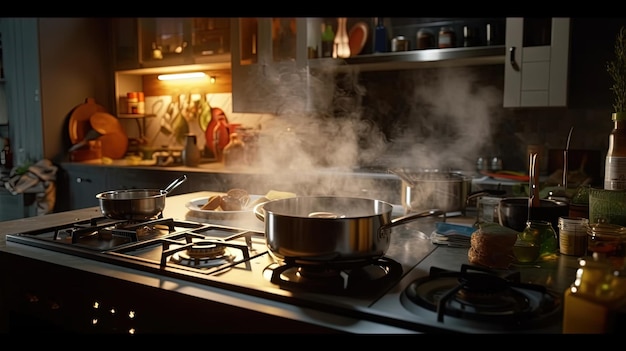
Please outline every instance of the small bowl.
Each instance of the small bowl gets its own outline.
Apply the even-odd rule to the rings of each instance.
[[[556,231],[558,227],[558,218],[562,216],[569,216],[569,204],[563,201],[548,199],[540,199],[540,207],[530,207],[530,219],[528,209],[529,199],[525,197],[512,197],[500,200],[498,207],[499,220],[500,224],[520,232],[524,230],[528,219],[535,220],[544,220],[550,222]]]

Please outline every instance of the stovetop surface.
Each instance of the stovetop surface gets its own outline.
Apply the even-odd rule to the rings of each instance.
[[[401,268],[395,277],[382,283],[356,287],[350,291],[334,290],[328,291],[314,287],[297,288],[292,286],[282,287],[270,280],[272,272],[284,264],[268,251],[262,231],[246,229],[234,226],[183,220],[175,220],[157,233],[147,236],[138,242],[124,242],[117,245],[93,245],[96,236],[88,236],[88,245],[77,245],[65,237],[57,241],[48,229],[7,235],[7,241],[33,246],[94,260],[189,281],[293,305],[311,308],[334,314],[369,320],[419,332],[438,331],[467,332],[512,332],[512,330],[495,327],[492,323],[470,322],[446,316],[444,323],[437,321],[435,312],[424,312],[416,313],[406,306],[405,290],[412,282],[429,275],[430,266],[439,266],[445,269],[458,270],[461,264],[467,263],[467,248],[439,247],[431,242],[428,236],[430,223],[421,224],[417,222],[395,227],[392,233],[391,244],[383,259],[392,262],[391,266]],[[191,268],[170,260],[187,245],[186,241],[196,239],[209,246],[215,241],[220,242],[227,241],[233,246],[228,248],[222,265],[214,266],[210,265]],[[537,327],[513,332],[538,332],[559,333],[561,328],[560,318],[556,318]],[[535,271],[530,271],[524,279],[531,277],[536,282]],[[160,253],[164,250],[169,252],[166,258]],[[376,267],[375,272],[385,268]],[[558,285],[555,291],[562,291]],[[70,229],[69,223],[64,230]]]

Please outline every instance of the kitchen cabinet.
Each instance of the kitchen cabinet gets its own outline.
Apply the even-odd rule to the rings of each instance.
[[[311,19],[303,18],[234,18],[230,20],[233,43],[231,55],[233,112],[268,113],[278,113],[284,106],[285,101],[289,101],[289,108],[294,108],[304,99],[306,107],[307,94],[302,94],[301,89],[306,89],[308,77],[307,56],[307,34],[312,32],[306,27]],[[276,94],[292,97],[294,99],[275,99]]]
[[[506,18],[506,36],[507,58],[505,64],[505,78],[503,107],[562,107],[567,106],[569,53],[570,39],[570,18]]]
[[[181,66],[213,63],[217,62],[230,61],[230,18],[153,18],[112,18],[114,70],[123,70],[147,68]]]
[[[505,56],[502,31],[504,26],[504,18],[457,19],[409,18],[395,18],[387,20],[390,42],[392,36],[403,35],[414,43],[419,28],[428,28],[434,31],[444,25],[451,26],[458,33],[458,39],[453,48],[415,50],[415,44],[410,44],[409,51],[380,53],[371,53],[371,35],[373,29],[371,18],[347,18],[347,29],[358,24],[365,24],[369,35],[360,54],[346,58],[321,58],[321,23],[330,24],[336,33],[337,27],[337,18],[233,18],[231,23],[232,43],[231,63],[233,82],[232,86],[233,112],[252,113],[278,113],[285,108],[312,111],[323,96],[314,83],[326,81],[336,73],[349,72],[394,70],[439,67],[502,64]],[[465,27],[471,28],[477,39],[465,47],[463,33]]]
[[[86,167],[79,164],[69,164],[63,166],[58,178],[57,202],[54,208],[56,212],[72,209],[76,209],[96,206],[100,206],[98,200],[95,195],[108,189],[106,182],[107,173],[105,168],[99,167]]]
[[[14,156],[14,165],[22,165],[27,161],[34,162],[46,158],[53,162],[59,162],[66,157],[70,144],[67,128],[67,118],[71,109],[84,101],[86,97],[92,97],[109,111],[112,102],[113,80],[111,76],[109,61],[109,46],[101,44],[109,41],[108,27],[109,19],[89,18],[13,18],[2,17],[0,21],[0,31],[2,35],[3,59],[9,128],[9,135]]]

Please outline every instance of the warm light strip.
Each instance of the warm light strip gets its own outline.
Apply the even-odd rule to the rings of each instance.
[[[162,81],[178,80],[185,79],[205,78],[208,75],[202,72],[190,72],[188,73],[171,74],[167,74],[159,75],[157,78]]]

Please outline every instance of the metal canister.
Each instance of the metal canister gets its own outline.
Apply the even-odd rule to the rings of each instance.
[[[408,51],[409,45],[409,40],[404,37],[405,36],[398,36],[392,39],[392,44],[391,46],[392,52],[404,51]]]

